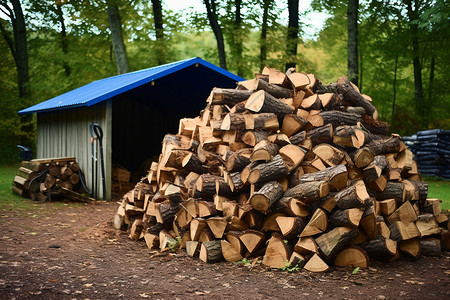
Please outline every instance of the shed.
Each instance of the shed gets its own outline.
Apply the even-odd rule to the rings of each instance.
[[[161,142],[165,134],[177,132],[179,119],[185,117],[196,117],[205,106],[205,101],[213,87],[236,88],[236,81],[245,80],[200,58],[196,57],[168,64],[98,80],[53,98],[20,111],[19,115],[37,113],[37,158],[75,156],[84,173],[89,187],[92,181],[91,174],[93,166],[91,162],[91,136],[89,130],[89,123],[98,123],[102,128],[104,135],[103,140],[106,187],[106,198],[111,200],[111,172],[113,164],[118,164],[132,171],[137,170],[143,162],[149,159],[156,159],[161,149]],[[97,186],[101,186],[100,173],[97,179]],[[99,191],[95,196],[100,197],[103,193]]]

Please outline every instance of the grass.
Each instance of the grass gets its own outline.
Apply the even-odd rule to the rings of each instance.
[[[450,181],[445,181],[435,178],[431,178],[427,177],[423,180],[428,183],[428,198],[437,198],[441,200],[442,200],[441,207],[441,208],[445,210],[449,210],[450,208]]]

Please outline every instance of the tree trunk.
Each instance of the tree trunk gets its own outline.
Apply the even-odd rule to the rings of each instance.
[[[243,40],[242,21],[241,12],[242,0],[236,0],[235,3],[236,8],[235,14],[234,27],[233,36],[232,36],[234,43],[234,58],[237,64],[237,75],[242,77],[244,74],[244,67],[245,63],[243,60]]]
[[[62,9],[62,3],[57,3],[56,6],[58,18],[58,22],[60,23],[61,27],[61,43],[63,55],[64,56],[63,63],[63,67],[65,71],[66,77],[70,76],[71,72],[70,66],[69,65],[67,61],[68,49],[68,43],[66,30]]]
[[[397,79],[398,61],[398,54],[396,54],[395,59],[394,67],[394,71],[393,90],[393,96],[392,111],[391,122],[391,126],[394,126],[395,116],[395,109],[396,99],[396,95],[397,89],[396,91],[397,85]]]
[[[271,4],[271,0],[264,0],[263,5],[263,19],[261,28],[260,45],[260,71],[262,71],[265,66],[267,58],[267,38],[268,20],[268,16],[269,8]]]
[[[111,32],[113,50],[116,58],[116,63],[118,74],[121,74],[129,72],[129,69],[127,57],[126,50],[123,38],[122,29],[121,19],[120,18],[118,6],[114,5],[115,6],[108,6],[107,10],[108,12],[109,24]]]
[[[224,69],[227,69],[226,58],[225,48],[223,35],[222,30],[218,22],[218,20],[216,10],[216,5],[214,0],[204,0],[209,21],[211,27],[213,31],[216,38],[218,50],[219,59],[220,63],[220,67]]]
[[[286,55],[287,59],[286,64],[286,70],[292,67],[295,68],[296,65],[297,43],[299,27],[299,0],[288,0],[288,9],[289,13],[288,22],[288,28],[286,44]]]
[[[347,44],[348,58],[348,72],[347,76],[351,82],[358,86],[358,23],[358,14],[359,0],[348,0],[347,16],[348,38]]]
[[[423,95],[422,72],[422,68],[420,60],[420,49],[419,40],[418,33],[419,35],[419,30],[417,22],[419,20],[418,9],[419,4],[418,0],[414,0],[414,4],[415,10],[413,10],[412,5],[412,0],[407,0],[407,11],[409,19],[410,27],[413,59],[414,77],[414,81],[415,91],[414,95],[415,101],[415,108],[417,116],[421,115],[423,111]],[[419,118],[421,122],[422,118]]]
[[[155,27],[156,42],[157,46],[156,48],[157,52],[157,60],[159,65],[166,63],[165,58],[164,40],[163,21],[163,13],[162,9],[161,0],[152,0],[152,4],[153,12]]]

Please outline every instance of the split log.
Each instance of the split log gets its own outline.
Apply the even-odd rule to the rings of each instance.
[[[245,251],[245,248],[239,237],[241,234],[241,232],[239,231],[228,231],[226,234],[226,238],[227,240],[233,248],[234,249],[240,254],[242,255]]]
[[[283,159],[289,173],[295,169],[297,169],[304,159],[307,151],[302,148],[295,145],[289,144],[287,145],[282,147],[279,151],[279,153]]]
[[[191,240],[194,241],[198,241],[201,233],[203,229],[205,229],[207,226],[206,220],[202,218],[196,218],[192,220],[190,224],[190,228]]]
[[[335,200],[338,207],[342,209],[356,208],[360,208],[368,205],[371,203],[371,199],[367,192],[366,188],[363,181],[359,180],[352,185],[339,192],[335,196]]]
[[[297,252],[306,256],[308,256],[319,252],[319,248],[314,238],[310,237],[300,237],[295,246],[294,245],[294,250]]]
[[[256,251],[263,245],[266,240],[266,235],[262,232],[256,230],[250,229],[243,231],[239,236],[239,238],[245,246],[250,253],[252,253]]]
[[[338,79],[335,85],[337,92],[343,97],[343,101],[347,102],[350,105],[363,107],[368,115],[369,115],[375,119],[377,119],[378,114],[376,109],[371,102],[364,98],[354,87],[347,78],[343,77]]]
[[[318,127],[322,126],[326,124],[331,124],[335,128],[342,125],[355,125],[362,120],[361,116],[357,114],[344,112],[340,111],[323,111],[315,115],[309,117],[308,120],[314,127]]]
[[[306,137],[307,139],[308,137],[311,141],[313,146],[314,146],[325,143],[331,143],[333,139],[333,128],[332,124],[327,124],[322,126],[321,126],[308,131],[307,130]]]
[[[312,272],[325,272],[329,270],[329,266],[322,260],[318,254],[314,254],[308,261],[305,265],[304,268],[306,270]]]
[[[284,241],[282,237],[278,235],[274,234],[269,240],[265,253],[263,257],[262,264],[263,264],[272,268],[282,268],[286,267],[286,261],[288,261],[291,255],[292,251]]]
[[[243,259],[243,257],[238,250],[233,247],[229,242],[225,240],[221,240],[221,244],[222,254],[225,260],[229,262],[235,262],[239,261]]]
[[[426,239],[421,239],[420,241],[421,253],[425,256],[440,256],[441,254],[441,247],[440,240],[436,238],[430,238]]]
[[[357,168],[362,168],[367,166],[373,161],[374,157],[374,156],[370,149],[366,147],[363,147],[349,154],[353,161]]]
[[[351,209],[344,209],[346,210],[339,209],[334,211],[329,217],[328,221],[331,226],[335,226],[354,227],[358,227],[360,221],[364,212],[364,211],[359,208],[353,208]]]
[[[258,113],[273,113],[277,115],[281,119],[287,114],[292,113],[292,108],[288,105],[277,99],[268,93],[264,91],[257,91],[251,95],[248,99],[246,103],[245,108],[253,112]]]
[[[260,79],[256,79],[255,82],[253,89],[254,91],[258,91],[261,90],[265,91],[271,95],[276,98],[290,98],[294,96],[292,89],[288,89],[277,85],[276,84],[268,83],[267,81]]]
[[[271,162],[264,163],[258,164],[252,168],[248,178],[248,182],[252,184],[258,184],[270,181],[275,180],[282,177],[287,176],[287,170],[283,160],[280,155],[276,155]]]
[[[390,237],[392,240],[399,241],[406,240],[417,237],[420,237],[420,232],[414,222],[396,221],[389,226],[389,229],[391,233]]]
[[[366,180],[370,181],[378,179],[386,166],[387,166],[387,162],[385,156],[381,155],[377,155],[379,156],[375,156],[371,164],[364,168],[364,170],[363,170]]]
[[[401,182],[396,182],[388,181],[386,187],[382,192],[376,192],[374,193],[377,199],[380,200],[391,199],[391,198],[395,199],[397,206],[399,206],[404,202],[405,202],[406,195],[405,184]]]
[[[323,256],[329,261],[334,258],[335,255],[345,247],[347,246],[349,242],[355,238],[358,234],[358,228],[341,227],[337,227],[332,230],[328,232],[323,234],[317,238],[315,240]]]
[[[283,235],[286,239],[290,239],[295,237],[305,228],[306,224],[305,220],[300,217],[290,217],[280,216],[276,218],[276,221]]]
[[[299,268],[299,269],[303,268],[306,263],[306,260],[304,256],[303,255],[296,252],[293,252],[289,260],[289,267],[293,268],[294,267]]]
[[[338,253],[334,261],[334,265],[340,267],[351,267],[356,268],[354,267],[367,268],[370,263],[369,257],[365,251],[359,247],[353,246],[344,249]]]
[[[412,239],[400,241],[398,244],[398,247],[402,254],[406,256],[411,258],[416,259],[420,256],[421,250],[420,243],[418,239],[414,238]]]
[[[221,241],[219,240],[212,240],[214,241],[210,241],[202,243],[200,251],[199,258],[203,261],[207,263],[217,262],[222,260],[223,256],[222,257]]]
[[[287,136],[290,137],[300,131],[303,127],[309,123],[307,120],[295,114],[288,114],[284,116],[281,129],[281,132]]]
[[[241,138],[242,141],[246,144],[250,146],[255,146],[255,145],[263,140],[267,139],[269,135],[269,132],[265,131],[258,130],[254,131],[253,130],[251,131],[247,131]]]
[[[324,210],[320,208],[317,208],[309,221],[303,230],[300,235],[300,237],[304,237],[311,236],[324,232],[327,228],[328,227],[328,223],[327,216]]]
[[[252,153],[251,152],[250,161],[253,162],[260,161],[267,162],[271,161],[278,153],[279,149],[277,145],[267,140],[263,140],[256,145],[255,146]]]
[[[432,214],[425,214],[418,216],[416,221],[415,223],[420,233],[420,237],[426,237],[431,235],[440,234],[441,230],[435,218]]]
[[[390,215],[387,218],[388,222],[391,224],[397,221],[412,222],[416,221],[417,219],[417,215],[412,205],[409,201],[408,201],[403,204]]]
[[[186,251],[188,255],[194,257],[198,257],[200,252],[200,248],[201,244],[197,241],[188,241],[186,244]]]
[[[243,149],[235,152],[227,159],[226,163],[226,167],[227,171],[232,172],[242,171],[250,162],[250,158],[251,152],[247,149]]]
[[[397,253],[397,242],[393,240],[385,238],[381,236],[377,236],[379,237],[370,240],[359,245],[364,251],[366,251],[369,256],[374,259],[387,262]]]

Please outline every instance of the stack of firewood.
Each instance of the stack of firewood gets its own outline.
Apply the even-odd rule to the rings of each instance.
[[[80,168],[74,157],[65,157],[61,158],[36,159],[29,161],[22,161],[19,169],[13,181],[12,191],[25,198],[30,198],[34,200],[44,201],[54,196],[54,197],[80,201],[95,200],[81,194],[86,192],[81,185]]]
[[[262,263],[270,267],[281,268],[291,265],[314,271],[328,271],[329,265],[367,267],[371,258],[388,262],[402,256],[417,258],[421,254],[440,255],[442,243],[449,247],[448,218],[441,211],[438,199],[427,199],[427,184],[421,181],[412,153],[397,135],[388,136],[388,124],[379,120],[371,99],[345,78],[341,78],[335,83],[325,86],[311,74],[289,72],[285,74],[273,69],[266,68],[254,79],[239,83],[236,89],[213,89],[199,117],[180,120],[178,135],[165,135],[159,160],[153,164],[147,176],[125,195],[114,220],[115,228],[129,228],[131,240],[145,239],[149,248],[172,249],[185,248],[188,254],[207,262],[226,260],[232,262],[251,257],[262,257]]]

